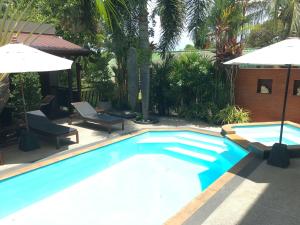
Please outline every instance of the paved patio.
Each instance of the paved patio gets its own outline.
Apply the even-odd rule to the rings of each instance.
[[[287,169],[281,169],[269,166],[260,160],[256,160],[243,170],[228,183],[189,219],[183,225],[198,225],[202,224],[209,225],[235,225],[239,224],[246,225],[296,225],[300,224],[300,159],[292,159],[291,166]],[[220,127],[212,127],[204,123],[193,123],[178,119],[172,118],[161,118],[160,123],[152,125],[137,125],[130,121],[126,121],[125,130],[121,131],[118,127],[109,135],[104,129],[94,126],[80,124],[71,126],[79,129],[80,139],[80,144],[67,145],[58,150],[55,149],[55,145],[48,142],[42,142],[42,148],[38,150],[30,152],[23,152],[18,150],[16,146],[11,146],[4,150],[4,155],[5,165],[0,166],[0,174],[8,170],[58,154],[62,154],[66,152],[71,151],[79,147],[112,138],[136,130],[143,128],[160,127],[190,127],[206,129],[214,131],[220,131]],[[57,123],[67,125],[66,120],[61,120]],[[71,141],[75,141],[72,137]]]
[[[289,169],[282,169],[270,166],[264,161],[256,160],[255,165],[251,164],[235,177],[227,184],[189,219],[183,225],[198,225],[202,224],[207,225],[299,225],[300,223],[300,164],[300,159],[292,159]]]

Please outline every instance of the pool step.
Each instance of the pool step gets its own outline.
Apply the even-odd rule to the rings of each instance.
[[[182,139],[193,141],[201,142],[206,143],[210,143],[208,144],[216,146],[221,147],[225,147],[226,149],[226,144],[225,144],[223,139],[219,137],[208,136],[204,135],[203,136],[186,133],[181,133],[176,135],[176,137],[178,137]],[[220,140],[217,140],[218,139]]]
[[[175,157],[182,160],[186,160],[190,162],[195,163],[199,165],[202,165],[208,168],[208,169],[225,170],[232,164],[221,156],[213,156],[209,154],[202,153],[179,147],[170,146],[164,148],[162,153]]]
[[[207,161],[211,162],[215,162],[217,159],[216,157],[209,155],[188,150],[184,149],[185,148],[175,147],[168,147],[164,149],[167,150],[175,152],[182,154],[183,154],[196,158]]]
[[[205,149],[215,152],[219,154],[222,153],[227,150],[226,146],[217,146],[207,142],[201,141],[197,141],[188,139],[181,137],[149,137],[141,140],[137,143],[152,143],[174,143],[183,144],[189,146]]]
[[[147,149],[152,151],[155,149],[160,149],[168,147],[177,147],[185,150],[195,152],[193,153],[198,153],[212,156],[218,159],[221,163],[226,165],[231,164],[236,162],[236,158],[228,150],[228,146],[226,143],[226,139],[222,140],[216,140],[208,138],[210,137],[205,137],[199,136],[188,134],[182,133],[184,134],[179,134],[174,137],[170,136],[158,137],[148,137],[144,138],[139,141],[139,145],[143,144],[148,145]],[[142,149],[146,146],[144,146],[140,149]]]

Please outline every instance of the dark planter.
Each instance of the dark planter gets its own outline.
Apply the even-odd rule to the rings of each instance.
[[[25,131],[22,131],[20,136],[19,143],[19,148],[20,150],[25,152],[34,150],[40,148],[40,143],[39,145],[38,137],[33,133],[29,131],[23,130]]]

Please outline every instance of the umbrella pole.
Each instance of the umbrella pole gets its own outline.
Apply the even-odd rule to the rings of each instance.
[[[21,92],[23,104],[24,116],[25,120],[26,130],[29,131],[28,120],[26,112],[26,103],[24,93],[24,82],[22,77],[21,82]]]
[[[282,144],[283,129],[284,125],[285,117],[287,102],[288,91],[290,78],[291,70],[291,65],[288,65],[288,71],[286,79],[285,91],[284,100],[282,115],[281,120],[281,126],[280,131],[279,144]]]
[[[286,79],[285,91],[283,108],[281,120],[281,125],[280,132],[279,143],[276,143],[273,145],[269,155],[268,162],[268,164],[274,166],[284,168],[288,167],[290,163],[288,149],[286,144],[282,144],[283,127],[284,127],[285,116],[287,103],[288,91],[290,78],[291,72],[291,65],[288,65],[288,71]]]

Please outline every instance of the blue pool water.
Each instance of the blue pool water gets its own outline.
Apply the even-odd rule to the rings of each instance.
[[[280,125],[256,125],[254,126],[238,126],[234,127],[236,134],[250,141],[251,142],[259,142],[267,146],[271,146],[275,143],[279,142],[280,129]],[[283,137],[282,141],[284,144],[291,145],[299,145],[300,143],[300,129],[294,126],[286,124],[283,129]]]
[[[148,132],[59,162],[15,177],[0,181],[0,224],[60,225],[67,224],[77,225],[92,224],[108,225],[112,224],[137,225],[157,225],[162,224],[188,203],[240,160],[247,155],[246,151],[232,142],[224,138],[186,131],[161,132]]]

